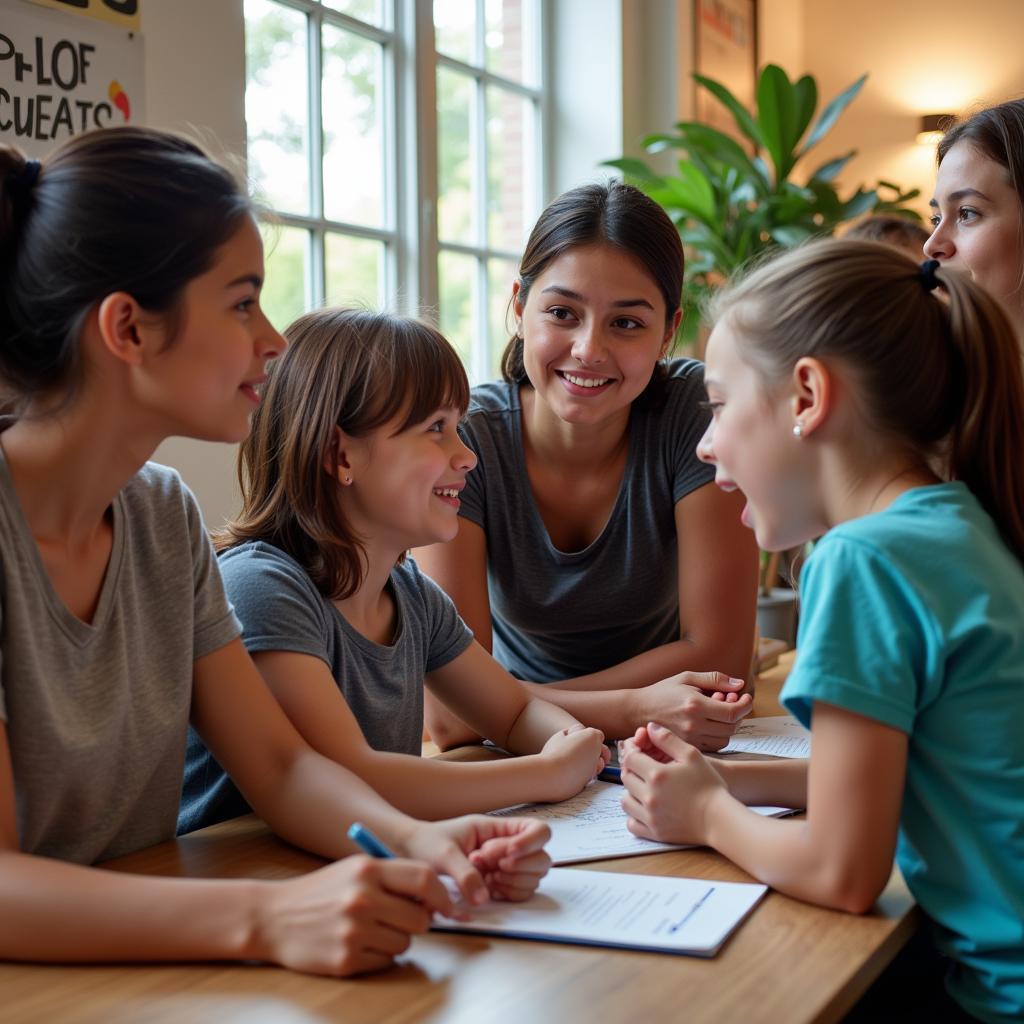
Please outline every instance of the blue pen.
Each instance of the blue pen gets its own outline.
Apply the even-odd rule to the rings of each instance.
[[[351,825],[347,833],[347,837],[361,848],[366,854],[379,859],[391,859],[395,856],[389,848],[367,828],[363,824],[356,822]]]
[[[599,780],[621,784],[621,768],[616,766],[608,765],[597,775]]]

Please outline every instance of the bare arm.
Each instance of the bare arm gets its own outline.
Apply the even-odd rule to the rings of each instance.
[[[475,644],[430,678],[474,723],[502,746],[531,751],[533,756],[494,762],[457,763],[372,749],[325,662],[313,657],[284,651],[255,653],[254,662],[294,726],[313,749],[350,770],[399,810],[419,818],[436,819],[526,802],[559,800],[575,794],[600,768],[601,737],[595,732],[564,737],[561,731],[579,727],[573,718],[553,707],[527,697],[520,686]],[[516,745],[516,734],[533,719],[534,731]],[[555,733],[560,739],[545,746]]]
[[[651,740],[673,759],[668,764],[633,749],[625,757],[623,780],[628,793],[623,804],[631,818],[629,829],[638,835],[711,845],[757,878],[786,893],[808,901],[853,912],[868,911],[884,887],[891,873],[904,786],[908,741],[905,733],[859,715],[819,702],[814,705],[813,729],[814,743],[808,774],[807,819],[801,822],[766,819],[749,811],[727,789],[709,761],[664,730],[651,730]]]
[[[0,955],[2,959],[89,962],[218,959],[262,959],[316,973],[349,974],[383,967],[408,946],[409,935],[427,929],[431,910],[451,911],[451,900],[434,871],[450,873],[470,900],[486,895],[478,869],[486,874],[491,888],[513,899],[528,895],[550,863],[541,848],[549,833],[540,823],[475,816],[437,824],[421,824],[389,807],[356,777],[307,748],[267,690],[239,639],[195,663],[193,693],[195,720],[216,757],[233,773],[254,805],[291,840],[328,854],[347,852],[346,827],[356,818],[365,821],[398,851],[428,863],[355,857],[287,882],[186,880],[142,877],[73,865],[20,852],[17,834],[13,775],[5,726],[0,723]]]

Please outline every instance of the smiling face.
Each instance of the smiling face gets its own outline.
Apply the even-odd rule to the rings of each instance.
[[[1024,272],[1024,247],[1021,240],[1022,219],[1021,200],[1011,184],[1007,170],[967,141],[959,141],[949,150],[939,167],[934,197],[931,201],[933,232],[923,248],[927,257],[939,260],[942,265],[969,272],[976,281],[1000,299],[1019,323],[1024,323],[1024,295],[1021,288],[1021,279]]]
[[[259,401],[256,389],[264,378],[267,362],[286,349],[286,342],[270,324],[258,303],[264,272],[262,242],[256,224],[247,215],[233,236],[218,250],[211,269],[191,281],[184,290],[177,333],[149,358],[138,381],[142,400],[153,411],[169,420],[167,432],[207,440],[237,442],[248,436],[250,417]]]
[[[523,360],[526,372],[539,400],[568,423],[594,423],[625,412],[648,385],[657,360],[665,354],[679,318],[666,325],[666,303],[655,281],[631,255],[616,247],[601,244],[575,247],[553,260],[534,281],[524,304],[517,284],[514,291],[514,310],[524,342]]]
[[[715,484],[727,492],[740,489],[748,500],[741,517],[743,524],[754,530],[759,546],[765,550],[782,550],[800,544],[817,535],[808,513],[813,504],[807,490],[808,476],[804,469],[804,449],[801,440],[793,434],[793,407],[785,392],[775,396],[766,391],[763,375],[742,357],[734,331],[726,318],[715,327],[707,344],[705,384],[713,417],[697,448],[698,458],[716,467]]]
[[[476,466],[476,456],[462,441],[457,431],[461,411],[453,408],[439,409],[423,420],[400,431],[406,415],[404,411],[364,438],[346,438],[342,443],[347,466],[339,474],[351,477],[349,512],[355,533],[400,553],[408,548],[452,540],[458,532],[459,495],[465,485],[466,475]]]

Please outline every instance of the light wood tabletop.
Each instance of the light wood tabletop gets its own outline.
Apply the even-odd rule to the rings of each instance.
[[[203,1022],[306,1024],[338,1020],[359,1024],[407,1024],[411,1022],[514,1021],[518,1024],[615,1022],[649,1019],[700,1022],[814,1022],[839,1020],[910,937],[917,925],[916,909],[900,877],[895,873],[873,912],[862,917],[820,909],[771,891],[713,960],[668,955],[438,933],[416,938],[398,966],[379,974],[346,981],[313,977],[257,964],[90,966],[0,965],[0,1019],[6,1022],[61,1022],[113,1024]],[[323,863],[275,839],[258,819],[247,816],[109,863],[111,869],[173,876],[287,878]],[[669,852],[584,865],[595,870],[747,881],[751,878],[719,855],[704,849]],[[771,707],[767,688],[758,690],[758,702]]]

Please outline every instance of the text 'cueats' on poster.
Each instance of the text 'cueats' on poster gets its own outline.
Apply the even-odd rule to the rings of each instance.
[[[33,157],[42,157],[65,139],[92,129],[140,122],[142,114],[143,90],[143,44],[141,35],[78,16],[61,14],[15,0],[0,0],[0,141],[13,143]]]

